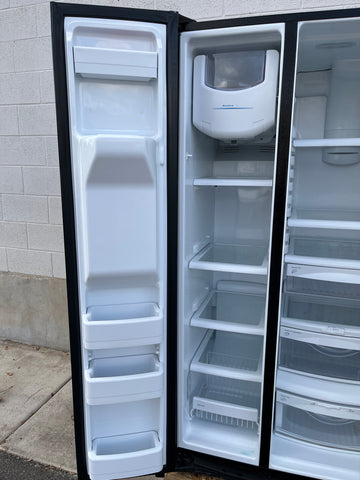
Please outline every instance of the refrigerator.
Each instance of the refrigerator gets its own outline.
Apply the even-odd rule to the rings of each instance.
[[[175,471],[200,473],[230,479],[287,479],[360,480],[360,9],[348,9],[197,22],[173,12],[58,3],[51,3],[53,56],[62,197],[78,476],[80,480],[109,480]]]

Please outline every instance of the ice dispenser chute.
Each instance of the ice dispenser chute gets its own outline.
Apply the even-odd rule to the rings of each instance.
[[[219,140],[226,141],[236,140],[240,141],[254,140],[260,143],[270,141],[274,135],[279,58],[277,50],[254,50],[252,51],[244,51],[217,53],[196,56],[194,60],[193,95],[193,122],[197,129],[209,136]]]

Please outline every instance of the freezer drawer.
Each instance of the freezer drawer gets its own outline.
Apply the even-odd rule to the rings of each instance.
[[[277,433],[293,437],[308,442],[314,443],[320,445],[342,449],[346,449],[360,451],[360,407],[344,407],[339,405],[322,402],[312,399],[300,397],[284,392],[278,391],[276,397],[276,406],[275,429]]]
[[[333,335],[338,335],[354,337],[360,338],[360,303],[358,300],[335,297],[328,297],[320,295],[316,295],[295,293],[286,293],[284,297],[284,303],[281,321],[282,326],[297,328],[311,332],[315,332]]]
[[[301,372],[307,375],[314,376],[319,376],[356,382],[360,382],[360,350],[333,347],[317,343],[311,343],[308,341],[296,340],[282,336],[280,340],[279,368]],[[292,329],[282,329],[281,335],[285,335],[286,332]],[[322,340],[314,339],[319,342]],[[320,343],[326,343],[326,340]],[[359,344],[360,349],[360,342],[356,339]]]

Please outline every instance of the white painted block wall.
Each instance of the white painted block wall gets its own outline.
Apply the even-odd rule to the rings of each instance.
[[[65,278],[59,172],[56,139],[56,130],[51,53],[49,0],[0,0],[0,270],[49,277]],[[310,10],[359,7],[360,1],[346,0],[75,0],[68,2],[169,10],[176,10],[184,15],[198,20]]]

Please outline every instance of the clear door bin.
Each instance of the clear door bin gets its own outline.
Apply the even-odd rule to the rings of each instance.
[[[89,307],[86,314],[83,317],[83,338],[85,348],[90,349],[115,348],[122,347],[160,343],[162,341],[163,327],[163,319],[158,305],[154,303],[133,303],[135,304],[110,305]]]
[[[150,354],[136,355],[122,356],[114,358],[96,358],[89,361],[89,367],[85,372],[85,388],[87,404],[99,404],[129,401],[133,399],[138,400],[142,398],[152,398],[161,396],[163,389],[163,368],[156,355]]]
[[[295,396],[287,393],[277,392],[275,430],[278,433],[316,444],[339,449],[360,450],[360,411],[359,407],[343,407],[339,405],[327,403]]]
[[[162,399],[158,398],[100,405],[91,405],[88,410],[89,414],[90,429],[87,433],[89,442],[88,459],[88,472],[91,480],[100,480],[126,478],[132,475],[137,476],[161,471],[163,467],[163,442],[161,422],[159,415]]]
[[[159,441],[157,432],[152,431],[99,438],[95,438],[92,443],[92,448],[88,454],[89,469],[89,473],[92,479],[97,480],[101,480],[111,478],[115,478],[114,473],[118,471],[124,472],[124,478],[133,475],[142,475],[146,474],[150,471],[154,472],[158,471],[162,464],[162,445]],[[141,466],[146,464],[146,468]]]

